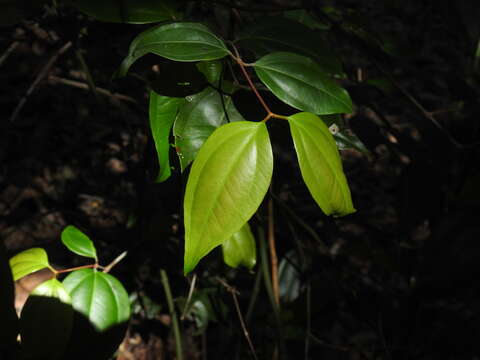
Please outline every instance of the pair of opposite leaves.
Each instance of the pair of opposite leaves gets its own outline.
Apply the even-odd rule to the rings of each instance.
[[[186,188],[184,204],[185,240],[184,273],[189,273],[205,255],[217,246],[223,244],[245,225],[260,205],[270,185],[273,169],[273,155],[267,128],[265,122],[238,121],[221,126],[210,136],[200,150],[192,166]],[[343,171],[340,157],[334,140],[328,128],[319,117],[311,113],[303,112],[288,117],[290,128],[303,178],[312,196],[326,215],[342,216],[354,212],[349,188]]]

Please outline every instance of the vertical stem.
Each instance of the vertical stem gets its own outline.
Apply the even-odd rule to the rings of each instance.
[[[170,314],[172,320],[172,324],[173,328],[176,347],[176,352],[177,360],[183,360],[183,352],[182,348],[180,331],[179,326],[178,320],[174,305],[168,278],[167,273],[162,268],[160,271],[162,284],[164,288],[165,293]]]
[[[261,269],[259,269],[256,276],[254,286],[250,300],[247,310],[245,318],[246,323],[248,324],[250,320],[260,289],[260,285],[262,277],[262,273]]]
[[[78,59],[83,70],[85,72],[87,83],[94,96],[97,101],[98,102],[99,102],[99,98],[96,86],[95,85],[94,81],[89,68],[82,53],[80,49],[77,49],[76,52],[77,59]]]
[[[271,273],[273,293],[275,301],[279,308],[280,302],[279,282],[278,277],[278,262],[276,250],[274,230],[274,224],[273,201],[271,196],[268,202],[268,240],[270,253],[271,267]]]

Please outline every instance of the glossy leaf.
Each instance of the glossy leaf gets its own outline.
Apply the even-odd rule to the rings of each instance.
[[[222,62],[218,60],[214,60],[210,61],[204,61],[200,62],[196,65],[199,71],[204,75],[208,82],[216,86],[218,86],[219,82],[221,78],[222,70]]]
[[[71,251],[78,255],[95,259],[97,259],[96,249],[93,243],[87,235],[74,226],[70,225],[63,230],[61,235],[61,239],[64,245]]]
[[[273,169],[272,151],[269,136],[265,123],[241,121],[227,124],[217,129],[208,139],[200,150],[192,166],[186,187],[184,203],[185,238],[184,273],[188,273],[196,266],[198,262],[214,248],[227,240],[245,224],[255,212],[262,201],[270,183]]]
[[[291,53],[279,52],[267,55],[258,60],[254,65],[256,73],[262,82],[281,100],[295,108],[317,114],[348,113],[352,112],[352,103],[350,97],[346,91],[328,77],[314,61],[307,57]]]
[[[63,354],[69,342],[72,328],[73,318],[73,310],[71,304],[71,298],[61,282],[54,278],[47,281],[36,287],[30,295],[25,304],[21,313],[20,322],[22,345],[22,349],[25,358],[30,358],[50,360],[63,358]]]
[[[276,52],[288,52],[310,57],[316,61],[324,73],[343,75],[343,72],[341,64],[337,57],[326,41],[322,40],[322,32],[315,31],[300,23],[283,17],[267,17],[258,22],[248,25],[245,31],[244,30],[237,41],[239,46],[250,49],[258,56],[262,56]]]
[[[228,266],[235,268],[242,265],[252,270],[256,263],[256,247],[255,240],[248,223],[246,223],[240,230],[233,234],[231,238],[226,241],[222,244],[222,248],[224,261]]]
[[[169,137],[171,128],[177,115],[179,107],[186,101],[181,98],[173,98],[159,95],[153,91],[150,91],[150,97],[149,116],[150,126],[156,149],[160,168],[159,173],[156,179],[156,182],[162,182],[169,178],[171,173],[169,157],[170,147]]]
[[[298,298],[300,294],[301,282],[302,281],[300,272],[299,271],[300,266],[299,264],[298,257],[293,251],[289,251],[286,256],[281,259],[278,269],[279,289],[281,299],[285,302],[291,302]]]
[[[157,26],[142,33],[135,38],[130,46],[128,55],[123,62],[119,71],[119,76],[124,76],[127,72],[130,66],[138,59],[148,53],[152,53],[175,61],[202,61],[213,60],[222,58],[230,53],[223,41],[214,34],[204,25],[197,23],[178,22]]]
[[[299,163],[302,176],[312,196],[325,214],[328,215],[341,216],[349,214],[355,211],[352,203],[351,196],[347,181],[342,166],[341,160],[333,137],[325,123],[316,115],[309,113],[299,113],[288,117],[288,119]]]
[[[51,268],[49,264],[47,254],[44,249],[40,248],[31,248],[20,253],[14,256],[10,260],[10,266],[12,273],[14,281],[16,281],[27,275],[47,267]]]
[[[167,0],[156,1],[148,0],[100,0],[69,0],[69,2],[81,11],[98,20],[107,22],[128,23],[139,24],[156,22],[179,19],[180,13],[176,11],[175,2]]]
[[[228,122],[241,121],[245,120],[235,107],[231,96],[223,96],[223,102],[219,93],[214,88],[207,88],[198,94],[187,97],[185,105],[181,108],[174,125],[175,144],[182,171],[194,160],[200,148],[209,136],[220,126]]]
[[[122,284],[112,275],[92,269],[85,269],[72,272],[64,279],[63,283],[70,294],[72,298],[72,304],[74,309],[84,315],[98,331],[104,331],[113,326],[127,321],[130,316],[130,304],[128,295]]]

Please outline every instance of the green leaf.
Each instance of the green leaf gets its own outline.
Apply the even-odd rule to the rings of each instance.
[[[272,151],[269,136],[265,123],[241,121],[223,125],[212,134],[201,148],[192,166],[186,187],[184,203],[185,238],[184,273],[188,273],[196,266],[198,262],[214,248],[227,240],[245,224],[255,212],[262,201],[270,183],[273,169]]]
[[[293,20],[302,24],[312,29],[327,30],[330,28],[330,25],[323,23],[317,19],[312,16],[309,12],[303,9],[297,10],[284,11],[284,16],[289,19]]]
[[[253,24],[248,25],[246,30],[242,33],[236,43],[241,47],[249,49],[257,56],[263,56],[275,52],[288,52],[310,57],[317,62],[324,73],[332,74],[343,75],[342,65],[333,51],[327,43],[322,38],[322,33],[311,29],[310,28],[295,21],[280,16],[278,17],[267,17]]]
[[[254,64],[255,70],[261,81],[281,100],[295,108],[317,114],[348,113],[352,112],[352,103],[350,97],[346,91],[330,79],[314,61],[307,57],[291,53],[279,52],[267,55],[263,57]]]
[[[123,62],[118,72],[119,76],[124,76],[132,64],[138,59],[148,53],[152,53],[171,60],[188,62],[193,61],[202,61],[213,60],[222,58],[230,53],[223,41],[210,31],[206,26],[199,23],[177,22],[169,24],[157,26],[142,33],[135,38],[130,46],[128,55]]]
[[[233,234],[231,238],[224,242],[222,246],[224,262],[229,266],[235,268],[242,265],[252,270],[256,263],[256,249],[255,240],[248,223],[246,223],[240,230]]]
[[[219,82],[221,78],[222,71],[223,65],[222,67],[222,62],[218,60],[213,60],[211,61],[203,61],[196,64],[196,65],[198,69],[206,78],[209,83],[218,86]]]
[[[74,309],[84,315],[98,331],[104,331],[113,326],[127,321],[130,316],[130,304],[128,295],[122,284],[114,277],[110,274],[99,272],[94,269],[83,269],[72,272],[64,279],[63,284],[72,297],[72,304]]]
[[[299,271],[300,267],[300,262],[298,259],[298,257],[294,251],[289,251],[286,256],[281,259],[278,269],[279,289],[281,299],[285,302],[292,302],[297,299],[300,294],[300,290],[302,282],[301,275]]]
[[[68,2],[84,13],[100,21],[139,24],[157,22],[169,20],[179,20],[180,14],[176,9],[175,2],[167,0],[156,1],[148,0],[94,0],[69,0]]]
[[[223,102],[220,94],[215,89],[207,88],[198,94],[186,97],[186,103],[182,106],[175,122],[173,132],[175,136],[175,144],[182,171],[194,160],[199,150],[208,137],[220,126],[228,122],[241,121],[245,120],[235,107],[231,96],[223,96]]]
[[[175,98],[158,95],[154,91],[150,91],[150,100],[149,113],[150,127],[157,152],[160,169],[157,177],[156,182],[162,182],[168,179],[171,174],[169,155],[170,146],[169,139],[170,130],[175,120],[179,107],[186,101],[181,98]]]
[[[10,260],[10,266],[12,273],[14,281],[16,281],[27,275],[47,267],[51,269],[51,267],[49,263],[47,254],[44,249],[40,248],[31,248],[20,253],[14,256]]]
[[[63,354],[69,342],[72,328],[73,318],[73,310],[71,304],[71,298],[61,282],[54,278],[43,283],[36,287],[27,300],[21,312],[20,322],[22,345],[22,351],[25,358],[29,358],[50,360],[63,358]]]
[[[95,247],[93,243],[87,235],[73,225],[69,225],[61,232],[61,239],[63,243],[69,250],[78,255],[91,258],[97,260],[97,255]]]
[[[299,163],[302,176],[312,196],[322,210],[326,215],[343,216],[354,212],[355,210],[352,203],[351,196],[347,181],[342,166],[341,160],[333,137],[328,128],[318,116],[310,113],[299,113],[288,117],[288,119]]]

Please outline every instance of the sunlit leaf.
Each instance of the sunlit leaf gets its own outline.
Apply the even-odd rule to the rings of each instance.
[[[262,82],[279,98],[286,103],[295,108],[317,114],[349,113],[352,112],[352,102],[347,92],[341,87],[329,78],[315,62],[307,57],[291,53],[279,52],[267,55],[258,60],[254,65],[256,73]]]
[[[169,157],[170,147],[169,136],[171,128],[175,120],[179,107],[186,101],[181,98],[175,98],[158,95],[154,91],[150,91],[150,100],[149,113],[150,127],[157,152],[160,168],[159,173],[156,179],[156,182],[162,182],[169,178],[171,173]]]
[[[61,235],[61,239],[64,245],[71,251],[78,255],[95,259],[97,259],[96,249],[93,243],[87,235],[74,226],[70,225],[63,230]]]
[[[36,287],[27,300],[21,312],[20,322],[22,346],[22,350],[25,358],[44,359],[61,359],[64,352],[69,342],[72,328],[73,318],[73,310],[71,304],[71,298],[61,282],[54,278],[42,283]]]
[[[242,265],[252,270],[256,263],[256,247],[255,240],[248,223],[246,223],[240,230],[233,234],[231,238],[227,240],[222,244],[222,248],[224,261],[228,266],[235,268]]]
[[[178,22],[158,26],[148,30],[138,35],[133,41],[130,46],[128,55],[123,62],[118,73],[119,76],[124,76],[127,72],[130,66],[138,59],[148,53],[152,53],[175,61],[203,61],[219,59],[230,53],[223,41],[209,30],[206,26],[199,23]]]
[[[273,169],[272,151],[269,136],[265,123],[241,121],[224,125],[216,130],[208,139],[200,150],[193,164],[187,183],[184,202],[185,240],[184,273],[189,273],[205,255],[217,246],[225,242],[247,222],[257,209],[264,197],[270,183]]]
[[[68,0],[69,3],[76,7],[81,11],[94,18],[101,21],[110,22],[128,23],[139,24],[156,22],[179,19],[181,15],[176,9],[176,5],[174,1],[166,0],[157,1],[147,0],[93,0]]]
[[[47,267],[50,268],[47,254],[44,249],[40,248],[31,248],[20,253],[16,255],[10,259],[10,266],[12,273],[14,281],[16,281],[27,275]]]
[[[229,122],[245,120],[235,107],[231,96],[223,95],[223,102],[220,94],[214,88],[207,88],[198,94],[186,97],[186,104],[181,108],[174,125],[175,144],[182,171],[194,160],[200,148],[209,136],[220,126]]]
[[[302,176],[312,196],[325,214],[330,215],[341,216],[349,214],[355,211],[352,202],[350,191],[343,169],[340,157],[333,137],[325,123],[316,115],[309,113],[299,113],[288,117],[288,119],[299,163]]]
[[[72,304],[74,309],[84,315],[98,331],[104,331],[113,326],[126,322],[130,316],[130,304],[127,292],[123,286],[116,278],[109,274],[98,271],[94,269],[83,269],[72,272],[64,279],[63,283],[70,294],[72,298]]]

